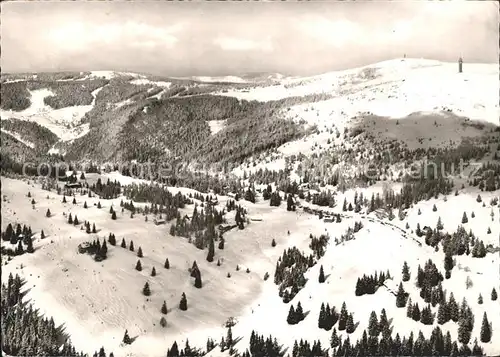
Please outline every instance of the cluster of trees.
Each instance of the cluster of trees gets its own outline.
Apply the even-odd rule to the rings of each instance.
[[[281,345],[278,343],[277,339],[270,336],[266,338],[262,335],[260,335],[253,330],[252,330],[249,343],[249,349],[245,351],[242,355],[242,357],[258,357],[265,356],[282,357],[284,356],[284,352]]]
[[[32,305],[27,303],[23,300],[24,294],[21,290],[24,283],[18,275],[14,276],[10,273],[6,285],[3,281],[1,288],[1,330],[2,334],[1,345],[2,351],[7,354],[13,356],[41,356],[45,355],[49,356],[84,356],[83,352],[77,352],[67,337],[63,336],[62,329],[56,326],[53,319],[41,316],[38,311],[33,309]]]
[[[116,77],[109,80],[107,85],[100,90],[96,97],[96,103],[117,103],[122,101],[133,97],[145,92],[153,86],[149,84],[142,84],[140,85],[129,82],[133,77]]]
[[[374,275],[368,276],[364,274],[363,277],[357,279],[355,291],[355,296],[361,296],[365,294],[374,294],[378,288],[384,284],[385,280],[392,278],[388,270],[386,273],[382,272],[379,275],[376,271]]]
[[[10,256],[16,256],[24,254],[25,252],[30,253],[34,253],[33,240],[33,234],[30,226],[22,225],[17,223],[15,231],[11,223],[9,223],[6,228],[4,232],[1,233],[2,239],[3,241],[7,241],[13,246],[18,245],[14,248],[8,247],[4,245],[1,248],[1,253]],[[41,238],[45,238],[43,231],[42,232]]]
[[[330,331],[335,325],[338,320],[338,330],[341,331],[345,330],[349,334],[355,331],[357,325],[354,323],[353,314],[348,312],[345,302],[344,301],[341,308],[340,313],[337,312],[335,307],[330,308],[331,305],[322,303],[318,319],[318,327],[325,330]],[[333,333],[336,334],[336,330],[334,329]]]
[[[191,204],[192,200],[179,192],[174,195],[165,187],[158,184],[136,184],[134,183],[123,187],[123,193],[127,198],[136,202],[150,202],[151,206],[143,209],[139,207],[135,208],[135,212],[148,214],[149,213],[164,215],[166,220],[168,221],[177,217],[180,217],[179,209],[184,208],[187,204]]]
[[[32,80],[27,82],[28,89],[33,90],[48,88],[56,94],[44,98],[44,103],[52,108],[57,109],[73,106],[86,105],[90,105],[94,98],[92,94],[93,91],[104,86],[110,82],[105,79],[84,79],[86,80],[66,81],[59,81],[49,80],[45,81],[41,80]]]
[[[475,176],[472,180],[471,183],[472,186],[477,187],[482,191],[494,191],[500,189],[500,164],[492,162],[486,162],[476,171]],[[495,153],[495,154],[498,159],[498,154]]]
[[[321,191],[320,193],[316,193],[311,196],[310,192],[308,192],[306,196],[305,194],[305,199],[306,201],[319,206],[324,206],[332,208],[335,207],[336,203],[334,193],[330,190],[326,190],[328,191]]]
[[[417,222],[416,234],[420,237],[425,236],[425,243],[430,246],[437,248],[438,244],[441,243],[445,254],[450,257],[454,255],[472,254],[473,257],[481,258],[487,255],[487,250],[482,240],[477,239],[472,231],[467,232],[463,226],[458,226],[456,231],[451,234],[442,231],[443,225],[442,227],[441,219],[439,218],[435,229],[427,228],[425,232],[421,230],[420,226]],[[461,223],[467,223],[468,219],[465,211]]]
[[[225,214],[224,210],[219,211],[210,205],[205,205],[204,210],[199,210],[198,205],[195,205],[191,218],[185,216],[181,218],[178,214],[176,221],[170,226],[170,234],[174,236],[179,236],[189,238],[197,248],[202,249],[213,246],[214,241],[218,241],[220,237],[218,232],[216,231],[215,226],[225,222],[224,214]],[[238,208],[237,213],[238,215],[239,210]]]
[[[102,261],[106,259],[107,257],[107,253],[108,249],[107,247],[106,240],[103,240],[102,245],[101,243],[99,237],[97,240],[93,240],[91,243],[87,243],[84,249],[82,244],[79,246],[83,248],[81,248],[80,251],[94,256],[94,260],[97,261]]]
[[[185,346],[183,349],[179,349],[178,345],[176,341],[174,341],[172,345],[167,351],[166,357],[200,357],[204,355],[205,353],[199,349],[191,347],[188,339],[186,339]],[[208,338],[207,345],[208,346],[212,346],[209,344],[214,342]]]
[[[297,324],[303,320],[304,320],[305,316],[300,301],[299,301],[296,308],[295,309],[291,303],[289,311],[287,318],[287,323],[291,325],[293,325]]]
[[[13,82],[3,83],[0,87],[0,92],[2,100],[0,106],[3,110],[23,111],[31,106],[30,94],[27,88],[25,81],[19,81],[17,82]]]
[[[114,199],[118,197],[121,193],[122,188],[120,182],[116,181],[112,181],[108,178],[107,182],[103,184],[100,177],[97,182],[88,187],[94,192],[104,199]]]
[[[6,131],[13,133],[19,134],[22,139],[33,144],[34,148],[33,149],[39,154],[45,153],[58,141],[58,137],[53,132],[36,122],[17,119],[16,118],[2,119],[2,128]]]
[[[311,233],[309,237],[310,239],[309,248],[312,250],[317,260],[318,259],[322,258],[326,252],[326,247],[328,244],[329,240],[329,236],[323,234],[318,237],[314,236]]]
[[[236,194],[242,194],[242,187],[240,181],[236,178],[228,177],[224,175],[210,175],[207,173],[194,172],[187,169],[183,169],[178,172],[174,172],[170,175],[166,177],[158,177],[158,181],[162,182],[170,186],[187,187],[203,193],[208,193],[212,191],[216,194],[223,195],[227,195],[227,193],[232,192]],[[227,165],[219,165],[217,168],[220,172],[227,173],[230,171]]]
[[[279,294],[285,303],[290,302],[300,290],[305,286],[306,280],[304,274],[307,270],[315,264],[315,261],[312,254],[307,257],[294,246],[284,251],[282,256],[277,260],[274,276],[274,281],[276,285],[279,285]]]
[[[428,305],[420,310],[418,303],[412,305],[411,300],[411,298],[408,302],[407,307],[407,316],[415,321],[420,321],[422,324],[427,325],[432,325],[434,322],[434,316],[431,309],[430,305]]]
[[[350,241],[354,239],[355,239],[354,233],[355,233],[353,228],[349,226],[345,234],[341,234],[340,240],[339,238],[335,238],[335,244],[338,245],[343,243],[344,242]],[[355,222],[355,226],[358,230],[362,228],[362,223],[360,222]]]
[[[325,330],[330,331],[339,319],[339,314],[336,310],[335,306],[331,307],[330,306],[328,302],[326,305],[322,302],[318,319],[318,327]],[[344,302],[343,307],[345,304]]]

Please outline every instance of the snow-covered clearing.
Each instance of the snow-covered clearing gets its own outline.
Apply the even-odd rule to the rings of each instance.
[[[59,137],[61,141],[68,141],[76,139],[87,134],[89,130],[89,123],[82,124],[81,120],[87,112],[94,108],[96,96],[102,88],[102,87],[92,91],[93,100],[92,104],[88,105],[66,107],[59,109],[54,109],[44,103],[44,98],[50,96],[55,95],[50,89],[43,89],[30,91],[31,97],[31,106],[25,110],[17,112],[1,110],[0,114],[2,118],[14,118],[29,121],[33,121],[47,128]]]
[[[139,85],[145,85],[150,84],[161,87],[164,87],[168,89],[172,84],[171,82],[159,81],[152,81],[148,79],[144,78],[138,78],[140,79],[135,79],[129,82],[132,84]]]
[[[225,120],[209,120],[211,121],[207,121],[207,122],[210,127],[211,133],[214,134],[215,134],[223,129],[224,129],[225,126],[227,121]]]

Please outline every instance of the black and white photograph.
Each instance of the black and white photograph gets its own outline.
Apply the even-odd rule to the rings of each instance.
[[[5,1],[1,2],[0,150],[1,210],[1,356],[156,357],[316,357],[411,356],[500,356],[500,98],[499,39],[500,7],[498,1],[119,1]]]

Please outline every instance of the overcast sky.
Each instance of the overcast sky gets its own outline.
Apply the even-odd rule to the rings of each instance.
[[[497,2],[481,1],[407,1],[340,2],[328,1],[302,2],[111,2],[84,1],[72,2],[37,2],[1,2],[1,64],[3,72],[70,70],[116,70],[135,71],[175,76],[237,74],[251,72],[278,72],[291,75],[313,74],[362,65],[397,57],[421,57],[454,62],[461,53],[466,62],[499,62],[499,11]]]

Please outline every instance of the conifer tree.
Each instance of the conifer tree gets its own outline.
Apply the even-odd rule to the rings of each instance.
[[[164,301],[161,308],[161,313],[163,314],[167,314],[168,310],[167,309],[166,301]]]
[[[129,249],[130,251],[134,251],[135,250],[133,241],[131,240],[130,244],[129,245]]]
[[[69,224],[73,224],[73,219],[71,213],[69,213],[68,218],[68,222]]]
[[[113,211],[111,215],[111,219],[114,220],[116,220],[117,219],[116,212]]]
[[[413,307],[411,298],[409,298],[407,302],[407,317],[409,318],[413,318],[413,310],[412,312]]]
[[[96,227],[94,222],[93,224],[92,231],[92,233],[96,234],[94,233],[97,233]]]
[[[45,238],[45,235],[43,230],[42,229],[40,238],[43,239]]]
[[[325,281],[325,277],[323,267],[323,265],[321,265],[320,268],[319,277],[318,279],[319,283],[324,283]]]
[[[179,305],[179,309],[183,311],[186,311],[188,307],[187,304],[187,298],[184,292],[183,291]]]
[[[420,321],[420,315],[421,317],[420,309],[418,305],[418,303],[416,303],[412,308],[412,316],[413,320],[418,321]]]
[[[137,262],[135,268],[137,271],[142,271],[142,265],[140,260],[137,260]]]
[[[214,245],[214,241],[213,237],[210,237],[209,242],[209,246],[206,260],[209,262],[213,262],[214,258],[215,250]]]
[[[167,257],[164,264],[164,268],[166,269],[170,269],[170,264],[168,259]]]
[[[142,291],[144,296],[149,296],[151,295],[150,286],[149,288],[149,284],[147,281],[144,286]]]
[[[402,273],[402,278],[403,282],[405,282],[409,281],[410,277],[409,267],[406,261],[405,261],[403,266]]]
[[[131,344],[132,343],[131,339],[128,334],[128,330],[126,330],[124,334],[123,341],[123,343],[127,344]]]
[[[27,245],[26,252],[32,254],[30,253],[34,253],[34,249],[32,239],[31,237],[27,237]]]
[[[493,288],[491,294],[491,299],[492,301],[496,301],[497,299],[497,293],[495,288]]]
[[[425,325],[432,325],[434,321],[433,314],[432,316],[432,311],[429,305],[421,310],[420,322],[424,324]]]
[[[459,318],[458,337],[458,341],[462,343],[463,344],[468,344],[470,340],[471,336],[471,332],[469,329],[469,322],[466,316]]]
[[[459,310],[458,305],[454,297],[453,292],[451,292],[450,295],[448,303],[448,307],[450,319],[455,322],[458,322],[459,320]]]
[[[195,278],[194,286],[199,289],[202,288],[202,285],[201,272],[198,270],[196,275]]]
[[[51,217],[51,213],[50,209],[47,209],[46,216],[47,217]]]
[[[276,242],[274,238],[273,237],[271,244],[272,247],[275,247],[276,246]]]
[[[464,210],[462,218],[462,224],[464,224],[468,223],[468,218],[466,213]]]
[[[402,283],[400,283],[399,286],[396,298],[396,306],[399,308],[405,307],[406,303],[406,301],[407,293],[404,291]]]
[[[324,303],[322,303],[320,309],[320,311],[318,319],[318,328],[322,329],[326,329],[327,323],[327,318],[326,314],[325,307]]]
[[[484,312],[483,317],[480,335],[480,338],[481,342],[486,343],[490,342],[492,336],[492,332],[487,316],[486,312]]]
[[[151,276],[153,277],[156,276],[156,270],[154,266],[153,267],[151,272]]]
[[[297,323],[296,320],[296,315],[295,310],[292,304],[290,306],[289,312],[287,318],[287,323],[291,325],[293,325]]]
[[[76,205],[77,204],[76,199],[74,196],[72,203],[72,204]]]
[[[199,268],[198,268],[196,260],[193,263],[192,268],[191,266],[190,276],[192,277],[196,277],[197,273],[199,270]]]
[[[300,300],[297,305],[296,312],[296,317],[297,323],[303,320],[304,318],[304,313],[301,304]]]
[[[160,319],[160,326],[162,327],[166,327],[167,323],[167,322],[164,316],[163,315]]]
[[[368,333],[370,337],[378,337],[380,331],[379,330],[379,325],[376,313],[374,312],[376,311],[372,311],[369,319]]]
[[[62,203],[67,203],[65,195],[63,195]]]
[[[479,294],[478,300],[478,304],[483,304],[483,298],[481,294]]]
[[[101,203],[100,205],[100,201],[98,201],[97,206],[98,209],[102,208]]]
[[[348,316],[346,323],[346,332],[349,334],[354,332],[355,331],[355,327],[352,314],[351,312]]]
[[[139,247],[137,252],[137,256],[140,258],[144,257],[143,256],[143,253],[141,247]]]
[[[438,217],[438,219],[436,227],[437,230],[442,230],[444,228],[443,225],[441,218],[442,217]]]
[[[121,246],[122,248],[126,248],[126,243],[123,237],[122,239]]]
[[[86,210],[88,208],[87,203],[85,200],[83,208],[84,207]]]
[[[233,340],[231,326],[229,326],[227,331],[226,340],[226,346],[231,347],[233,344]]]
[[[437,323],[441,325],[449,321],[450,319],[447,303],[444,301],[439,304],[437,318]]]
[[[337,334],[337,332],[335,328],[333,328],[332,334],[330,340],[330,346],[333,348],[335,348],[339,346],[340,342],[339,338]]]
[[[346,326],[347,318],[348,317],[347,310],[345,302],[343,302],[338,322],[338,330],[341,331],[345,330]]]

